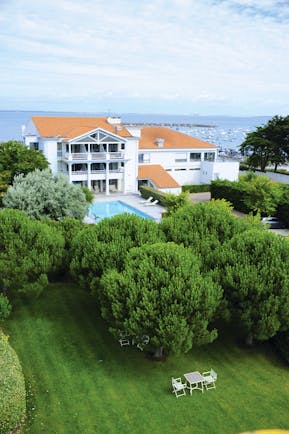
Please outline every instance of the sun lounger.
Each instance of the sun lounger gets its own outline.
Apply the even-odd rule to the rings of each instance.
[[[153,198],[151,195],[148,199],[141,200],[139,203],[145,204],[151,202]]]
[[[159,201],[157,200],[152,201],[154,202],[150,202],[143,204],[146,206],[152,206],[156,205]]]

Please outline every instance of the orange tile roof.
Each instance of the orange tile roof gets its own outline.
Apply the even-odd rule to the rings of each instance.
[[[119,131],[115,129],[115,125],[110,124],[105,117],[59,117],[49,116],[43,117],[33,116],[32,119],[41,137],[56,137],[58,136],[69,140],[82,135],[90,131],[100,128],[106,130],[106,131],[122,137],[132,137],[129,132],[122,124],[118,124],[123,128]]]
[[[169,128],[156,126],[146,126],[141,129],[141,138],[139,144],[139,149],[217,149],[218,147],[210,143],[192,137]],[[163,147],[159,147],[156,143],[156,138],[160,138],[164,139]]]
[[[150,179],[155,186],[159,188],[175,188],[180,186],[167,172],[161,165],[140,165],[138,169],[138,179]]]

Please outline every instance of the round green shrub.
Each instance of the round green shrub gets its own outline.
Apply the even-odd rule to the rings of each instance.
[[[15,429],[20,423],[25,413],[26,407],[26,403],[25,382],[21,366],[17,355],[8,342],[8,337],[3,334],[0,329],[0,434],[6,434]]]

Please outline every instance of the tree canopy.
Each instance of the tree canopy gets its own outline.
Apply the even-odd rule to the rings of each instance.
[[[289,247],[286,239],[266,231],[257,231],[253,229],[236,235],[219,249],[215,257],[215,267],[219,269],[220,281],[224,290],[225,297],[229,304],[229,309],[234,320],[238,322],[243,332],[251,339],[265,340],[275,335],[277,331],[289,329]]]
[[[254,225],[253,221],[249,223],[245,220],[241,220],[232,214],[232,208],[229,203],[223,200],[213,200],[207,203],[191,204],[179,209],[173,214],[160,222],[160,226],[166,236],[167,241],[172,241],[178,244],[181,244],[192,249],[194,253],[201,256],[203,263],[208,262],[210,255],[219,245],[232,238],[234,234],[241,232],[250,225]]]
[[[84,286],[89,288],[93,291],[98,289],[98,281],[104,271],[110,268],[115,268],[120,271],[124,267],[127,252],[133,247],[137,247],[148,243],[152,244],[165,238],[159,226],[155,221],[142,218],[136,215],[130,214],[121,214],[109,219],[104,219],[96,225],[90,225],[74,238],[72,244],[72,252],[71,271],[73,276]]]
[[[247,207],[257,213],[264,215],[272,215],[276,210],[282,196],[282,190],[279,184],[271,180],[265,175],[254,175],[252,171],[247,174],[240,177],[240,183],[243,183],[245,187],[244,190],[244,202]]]
[[[275,172],[277,169],[278,165],[286,163],[289,158],[289,116],[284,117],[280,116],[274,116],[266,125],[257,127],[256,131],[248,133],[245,140],[240,147],[241,152],[243,152],[248,155],[247,161],[251,167],[255,168],[260,167],[261,171],[265,171],[266,167],[270,164],[275,165]]]
[[[26,146],[18,141],[9,141],[0,143],[0,195],[3,194],[12,183],[15,176],[21,174],[21,173],[25,175],[30,172],[36,169],[44,169],[48,168],[48,162],[41,151],[37,151]]]
[[[220,286],[213,282],[209,275],[201,276],[199,259],[192,254],[191,250],[174,243],[158,243],[131,249],[127,255],[124,271],[120,272],[114,269],[108,270],[101,278],[100,300],[102,314],[111,327],[111,331],[117,335],[119,329],[138,336],[145,335],[150,336],[151,343],[159,349],[158,354],[161,355],[163,348],[168,352],[177,353],[189,351],[194,344],[204,344],[213,341],[217,335],[217,330],[208,328],[221,301],[222,293]]]
[[[88,205],[85,195],[80,186],[69,183],[68,178],[64,175],[58,175],[54,176],[49,169],[41,170],[36,170],[25,175],[21,174],[15,177],[13,184],[7,191],[3,199],[3,203],[4,207],[18,209],[24,211],[27,215],[33,219],[39,219],[46,217],[53,219],[61,219],[65,217],[70,217],[78,219],[83,219],[87,211]]]
[[[48,283],[48,274],[57,270],[61,263],[63,256],[64,240],[59,231],[43,223],[34,221],[29,218],[21,211],[9,209],[0,210],[0,284],[5,293],[11,290],[25,292],[31,291],[38,294]]]

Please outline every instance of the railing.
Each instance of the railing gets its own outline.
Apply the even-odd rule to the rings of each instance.
[[[72,170],[71,173],[71,175],[87,175],[89,171],[85,170]],[[123,167],[118,169],[111,169],[107,172],[110,173],[123,173],[124,171]],[[91,169],[90,174],[105,174],[106,172],[107,171],[102,169],[100,170],[92,170]],[[67,171],[62,171],[62,173],[69,175],[69,172]]]
[[[120,152],[113,152],[109,153],[99,152],[93,152],[91,153],[65,153],[64,155],[64,159],[67,160],[84,160],[88,161],[95,160],[119,160],[124,159],[124,154]]]

